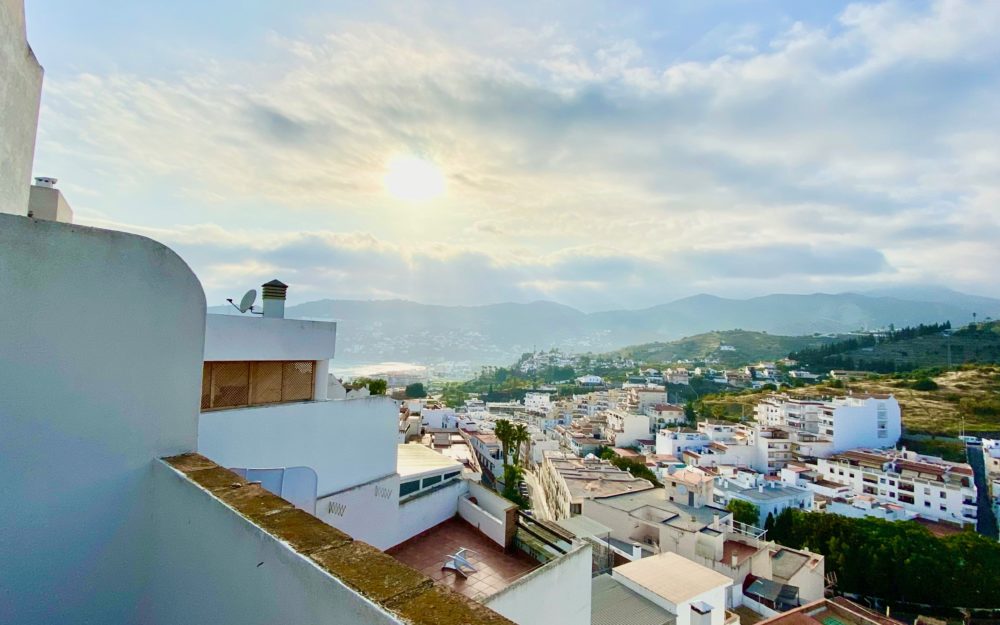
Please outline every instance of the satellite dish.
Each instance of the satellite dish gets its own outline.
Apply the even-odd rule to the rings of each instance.
[[[257,293],[255,289],[251,289],[245,293],[238,308],[242,314],[246,312],[246,311],[251,309],[256,299]]]

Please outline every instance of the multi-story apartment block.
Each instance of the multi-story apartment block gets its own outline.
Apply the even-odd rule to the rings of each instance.
[[[638,445],[640,440],[649,438],[649,419],[645,415],[619,410],[608,410],[605,415],[607,425],[605,435],[615,447],[633,447]]]
[[[649,427],[651,432],[655,432],[666,427],[685,423],[687,418],[683,407],[678,405],[666,403],[658,403],[646,406],[643,412],[649,419]]]
[[[581,458],[563,452],[545,451],[538,477],[545,503],[544,507],[553,520],[563,519],[581,513],[583,500],[630,492],[637,492],[654,488],[653,484],[644,479],[634,477],[626,471],[622,471],[607,461],[594,458]]]
[[[895,504],[923,518],[962,525],[975,523],[977,516],[976,498],[977,492],[971,467],[962,463],[954,463],[908,451],[858,449],[815,460],[814,469],[823,480],[848,486],[854,495],[870,495],[883,502]]]

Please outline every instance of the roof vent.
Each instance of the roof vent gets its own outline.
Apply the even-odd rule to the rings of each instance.
[[[40,187],[53,188],[58,181],[56,178],[48,177],[34,177],[35,185]]]
[[[287,289],[287,285],[275,279],[262,285],[263,315],[266,318],[284,318],[284,309]]]

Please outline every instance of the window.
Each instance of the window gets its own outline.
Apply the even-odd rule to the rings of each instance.
[[[940,505],[939,507],[940,511],[945,511],[947,510],[947,506],[945,505]]]
[[[571,504],[570,509],[571,514],[576,515],[578,515],[582,513],[582,504]]]
[[[201,409],[208,410],[312,400],[313,396],[315,362],[311,361],[244,361],[240,362],[204,362]]]
[[[946,498],[946,492],[942,491],[939,491],[939,497],[942,498]]]
[[[924,506],[929,508],[931,505],[929,501],[924,501]]]
[[[420,481],[418,480],[408,482],[400,483],[399,492],[401,497],[410,494],[414,493],[420,489]]]
[[[428,477],[423,479],[422,484],[422,488],[427,488],[442,481],[442,477],[443,476],[439,475]]]
[[[447,480],[457,477],[461,473],[459,472],[450,472],[452,473],[445,474],[444,479]]]

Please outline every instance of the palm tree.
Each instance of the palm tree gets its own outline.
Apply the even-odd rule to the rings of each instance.
[[[510,453],[510,449],[513,442],[513,435],[514,429],[511,423],[505,419],[501,419],[496,421],[494,428],[494,433],[501,445],[502,459],[505,466],[509,464],[508,460]]]
[[[526,425],[520,423],[513,426],[511,434],[511,443],[513,447],[513,464],[516,466],[520,465],[522,445],[525,445],[530,442],[531,438]]]

